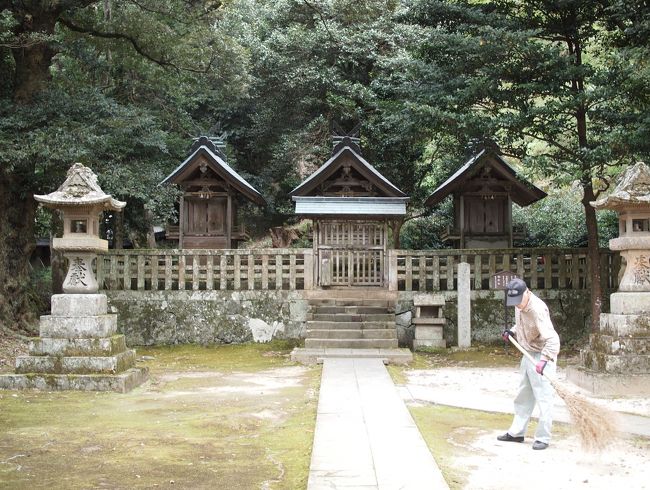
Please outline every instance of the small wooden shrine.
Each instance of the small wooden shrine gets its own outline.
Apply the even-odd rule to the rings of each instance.
[[[266,204],[261,194],[227,164],[222,141],[203,136],[197,139],[192,146],[188,158],[161,182],[178,185],[183,191],[179,207],[179,225],[167,227],[167,239],[178,240],[179,248],[192,249],[224,249],[237,248],[237,243],[247,239],[244,223],[238,221],[238,208],[245,199],[260,205]]]
[[[387,282],[385,261],[389,243],[389,228],[396,238],[406,212],[407,196],[384,177],[362,157],[355,128],[351,133],[335,136],[332,157],[315,172],[290,193],[296,205],[295,214],[313,219],[314,275],[319,286],[384,286]]]
[[[521,177],[516,172],[501,156],[497,147],[486,147],[476,153],[457,171],[435,190],[424,203],[428,206],[435,206],[451,194],[453,197],[454,221],[442,238],[456,248],[510,248],[517,237],[513,229],[512,216],[512,202],[522,206],[527,206],[545,197],[546,193]]]

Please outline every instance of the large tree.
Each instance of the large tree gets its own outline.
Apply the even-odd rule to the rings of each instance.
[[[141,222],[155,210],[165,194],[155,186],[183,154],[189,137],[206,130],[213,121],[213,110],[245,92],[245,54],[232,39],[217,29],[221,13],[221,2],[206,0],[127,0],[122,2],[81,0],[15,1],[1,0],[0,5],[0,73],[5,74],[0,82],[0,203],[4,212],[0,214],[0,324],[15,329],[29,324],[33,317],[29,291],[29,257],[34,245],[35,193],[49,192],[63,180],[66,169],[77,160],[89,164],[98,175],[105,190],[127,200],[133,223]]]
[[[415,0],[404,19],[423,29],[423,42],[414,50],[415,60],[409,61],[412,75],[403,86],[401,95],[418,105],[412,112],[425,123],[460,138],[495,138],[503,152],[519,159],[526,170],[559,186],[577,180],[581,187],[590,262],[599,265],[598,232],[595,211],[589,204],[606,188],[619,167],[648,152],[641,138],[632,136],[649,131],[645,106],[621,107],[621,101],[630,99],[629,89],[634,89],[636,101],[647,95],[647,80],[631,72],[631,63],[615,56],[614,31],[624,30],[632,25],[632,16],[621,16],[623,2],[580,0],[555,1],[543,0],[447,1]],[[592,328],[597,328],[602,302],[600,267],[592,267],[590,273],[592,300]],[[647,50],[638,54],[647,64]],[[628,78],[611,83],[624,72]],[[614,117],[622,109],[624,117]],[[612,55],[619,62],[612,65]]]

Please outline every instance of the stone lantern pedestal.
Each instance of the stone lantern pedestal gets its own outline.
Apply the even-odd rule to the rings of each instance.
[[[567,375],[570,381],[598,395],[650,395],[650,170],[644,163],[639,163],[626,171],[614,192],[605,198],[590,204],[597,209],[613,209],[619,213],[619,237],[610,241],[610,249],[619,251],[627,266],[617,292],[610,296],[610,313],[601,313],[599,333],[590,335],[590,345],[580,353],[580,366],[569,368]]]
[[[40,318],[40,336],[30,341],[30,355],[17,357],[15,374],[0,375],[0,388],[9,389],[76,390],[128,392],[148,378],[148,369],[135,367],[135,351],[127,348],[124,336],[117,333],[117,315],[108,313],[107,296],[98,292],[98,285],[93,273],[92,264],[97,252],[108,249],[107,242],[99,238],[99,215],[104,210],[119,211],[126,205],[105,194],[97,184],[97,179],[91,170],[80,164],[75,164],[70,169],[66,180],[56,193],[34,197],[46,206],[62,210],[64,215],[64,232],[62,238],[55,238],[53,247],[64,252],[69,268],[63,286],[64,294],[53,295],[51,299],[51,314]]]

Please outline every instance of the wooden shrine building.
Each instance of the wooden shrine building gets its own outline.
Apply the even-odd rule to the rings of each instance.
[[[237,248],[237,243],[247,239],[244,224],[238,222],[238,207],[243,200],[248,200],[260,205],[266,204],[261,194],[227,164],[220,140],[214,141],[206,137],[199,137],[192,146],[189,157],[161,182],[179,185],[183,192],[179,208],[179,227],[168,227],[167,238],[179,240],[179,248],[194,249],[224,249]]]
[[[295,204],[295,214],[313,219],[314,276],[316,284],[322,287],[337,286],[384,286],[388,283],[386,261],[390,233],[397,234],[406,213],[407,196],[384,177],[361,156],[358,138],[349,134],[335,137],[332,157],[315,172],[290,193]]]
[[[513,240],[517,237],[513,231],[512,214],[512,202],[522,206],[527,206],[545,197],[546,193],[519,176],[516,172],[500,155],[497,148],[483,148],[474,155],[457,171],[435,190],[424,203],[428,206],[435,206],[449,195],[453,196],[454,219],[453,224],[442,237],[444,241],[451,243],[454,248],[508,248],[513,246]]]

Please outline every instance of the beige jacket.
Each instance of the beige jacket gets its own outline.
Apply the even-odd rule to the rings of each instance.
[[[551,321],[548,308],[543,301],[531,292],[529,301],[525,309],[515,308],[515,326],[512,330],[516,333],[516,339],[521,346],[528,351],[541,352],[543,359],[556,361],[560,348],[560,341]]]

